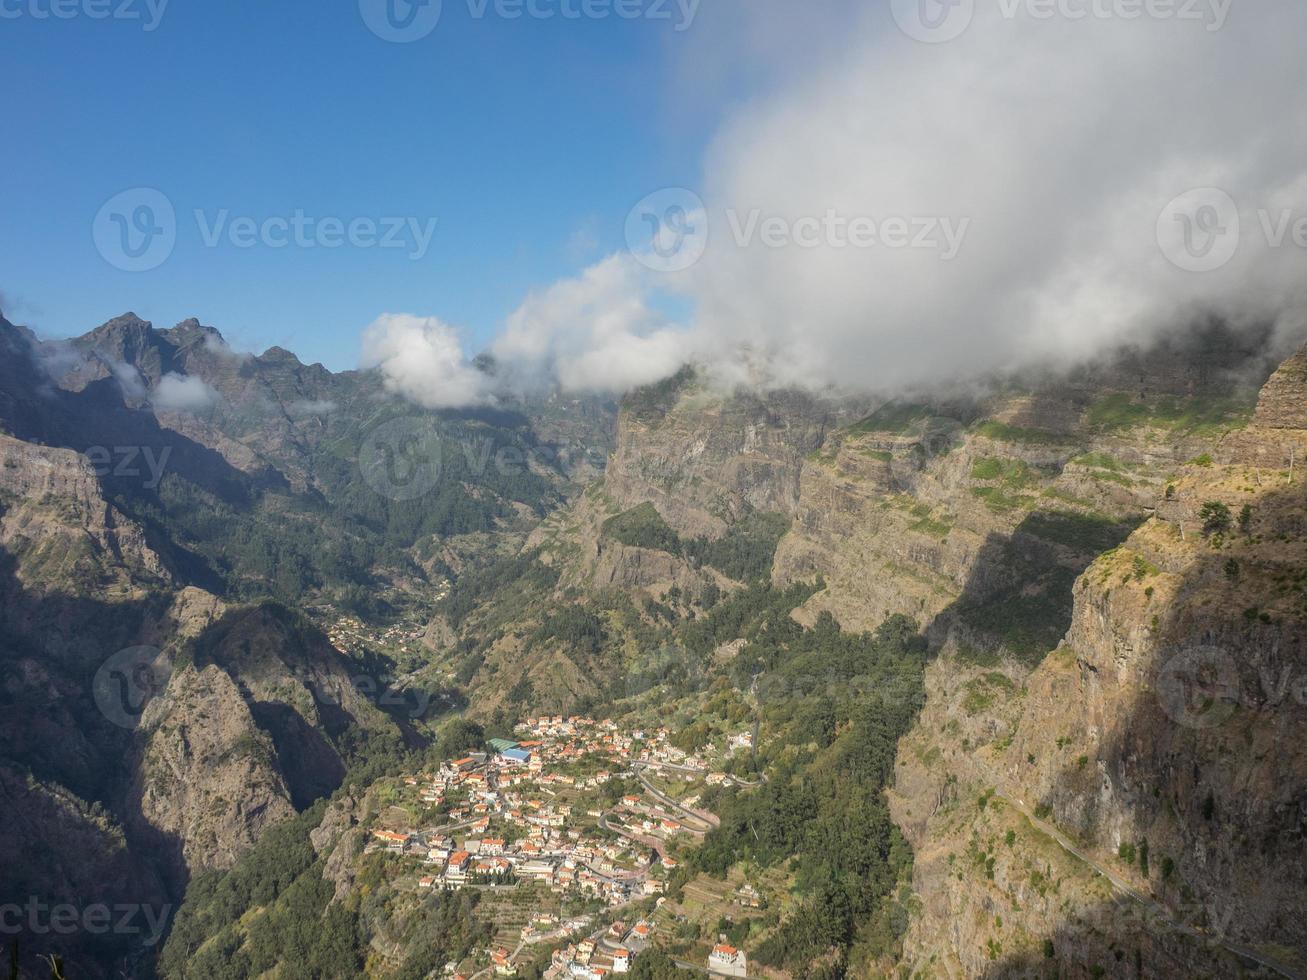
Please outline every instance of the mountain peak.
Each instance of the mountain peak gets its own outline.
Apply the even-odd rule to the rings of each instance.
[[[148,344],[155,332],[152,324],[142,319],[132,312],[128,312],[109,320],[85,334],[76,342],[80,345],[120,353],[126,350],[139,349]]]
[[[279,346],[273,346],[260,355],[260,360],[278,362],[288,362],[298,365],[303,364],[294,353]]]
[[[215,342],[225,349],[228,345],[219,330],[213,327],[203,325],[197,318],[192,317],[181,322],[172,328],[162,332],[163,336],[176,347],[189,346],[198,343],[206,343]]]

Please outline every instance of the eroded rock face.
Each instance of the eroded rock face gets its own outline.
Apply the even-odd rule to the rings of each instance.
[[[1288,360],[1277,370],[1263,390],[1258,405],[1255,420],[1258,425],[1272,429],[1307,429],[1307,349]]]
[[[79,594],[90,589],[121,598],[140,593],[140,587],[166,587],[173,579],[160,558],[148,544],[144,530],[105,500],[95,473],[87,458],[73,451],[41,446],[0,435],[0,545],[17,559],[16,575],[25,588],[41,591],[64,591]]]
[[[857,418],[866,401],[826,401],[801,392],[775,391],[760,395],[744,391],[729,395],[710,389],[687,372],[668,388],[661,401],[651,398],[626,404],[620,418],[617,445],[605,475],[605,490],[621,511],[651,501],[671,526],[685,537],[719,537],[750,510],[793,515],[800,501],[800,476],[805,458],[821,446],[830,430]]]
[[[258,726],[231,677],[213,665],[200,669],[191,666],[174,674],[164,695],[149,703],[142,719],[143,752],[133,792],[141,817],[151,833],[183,863],[173,869],[178,877],[208,868],[228,868],[260,835],[265,828],[294,814],[289,789],[276,767],[273,742]]]
[[[322,823],[310,833],[310,839],[316,853],[324,858],[323,876],[335,885],[334,900],[341,901],[355,888],[356,876],[355,861],[363,851],[365,842],[362,832],[357,829],[361,818],[360,802],[347,795],[334,801],[327,807]]]
[[[1006,660],[986,668],[948,654],[928,670],[928,704],[919,722],[900,747],[892,809],[918,854],[915,886],[922,904],[905,943],[903,966],[928,972],[947,962],[967,976],[1025,976],[1051,955],[1063,976],[1213,976],[1238,974],[1230,946],[1282,951],[1282,963],[1307,955],[1300,924],[1307,911],[1307,869],[1301,845],[1307,790],[1307,706],[1294,679],[1307,676],[1307,552],[1301,544],[1307,495],[1280,470],[1237,461],[1272,457],[1286,431],[1265,426],[1258,422],[1213,444],[1207,458],[1177,467],[1151,518],[1116,549],[1101,556],[1076,580],[1071,625],[1060,648],[1031,669]],[[1091,862],[1146,898],[1140,903],[1107,893]],[[1282,396],[1285,371],[1278,373],[1262,397],[1263,408]],[[1050,846],[1052,831],[1073,842],[1081,857]],[[1212,523],[1210,503],[1228,508],[1229,526]]]

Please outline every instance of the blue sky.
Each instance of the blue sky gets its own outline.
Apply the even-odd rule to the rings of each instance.
[[[466,331],[472,350],[484,343],[526,294],[620,249],[627,210],[648,192],[673,184],[697,185],[702,150],[715,122],[714,109],[700,105],[689,115],[675,107],[666,76],[696,29],[678,33],[668,21],[472,18],[467,0],[447,0],[433,34],[412,44],[385,43],[366,29],[357,1],[171,0],[153,32],[141,20],[91,19],[80,5],[71,20],[41,17],[51,0],[5,0],[0,45],[7,82],[0,97],[8,144],[0,206],[0,284],[9,317],[51,337],[76,334],[128,309],[164,327],[191,315],[220,328],[237,347],[260,350],[277,343],[338,370],[356,365],[361,329],[386,311],[438,316]],[[429,252],[415,262],[409,249],[237,248],[226,238],[206,248],[195,209],[209,220],[274,217],[439,219]],[[176,247],[161,267],[138,273],[119,271],[98,253],[90,229],[104,202],[137,186],[159,189],[176,208]],[[143,0],[128,9],[149,17]]]

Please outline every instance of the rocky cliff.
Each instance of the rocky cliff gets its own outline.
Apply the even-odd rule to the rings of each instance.
[[[1307,727],[1299,683],[1307,667],[1307,555],[1299,543],[1307,496],[1288,470],[1289,448],[1301,449],[1300,354],[1273,376],[1263,390],[1253,423],[1212,441],[1208,451],[1173,469],[1141,525],[1121,546],[1100,556],[1075,582],[1072,621],[1058,649],[1029,668],[1005,659],[980,666],[968,656],[947,655],[930,668],[928,708],[901,747],[893,800],[897,817],[917,849],[916,888],[921,904],[906,943],[903,965],[915,976],[1024,976],[1055,968],[1061,976],[1232,976],[1262,968],[1291,977],[1302,970],[1307,953],[1299,926],[1307,899],[1300,856],[1307,763],[1301,748]],[[1251,466],[1246,459],[1284,460],[1283,465]]]
[[[1283,966],[1304,953],[1291,924],[1302,916],[1302,870],[1291,853],[1300,830],[1304,768],[1295,748],[1301,721],[1282,704],[1301,670],[1302,561],[1295,547],[1306,501],[1289,481],[1289,465],[1304,452],[1301,355],[1273,371],[1264,337],[1242,338],[1215,328],[1050,378],[1004,380],[962,401],[899,400],[859,420],[833,410],[814,418],[805,402],[794,421],[703,392],[686,375],[626,405],[612,464],[602,486],[544,524],[532,539],[573,590],[636,589],[653,596],[699,588],[698,570],[662,551],[632,548],[605,536],[606,522],[648,502],[678,534],[721,535],[754,507],[774,507],[795,519],[777,551],[772,578],[779,585],[822,579],[825,585],[795,616],[809,623],[828,610],[848,629],[872,629],[892,613],[909,614],[927,630],[941,654],[927,672],[927,708],[900,750],[892,797],[895,816],[917,851],[916,892],[901,967],[910,976],[1232,976],[1268,962]],[[1187,714],[1207,700],[1211,648],[1220,650],[1217,679],[1241,685],[1240,710],[1213,732]],[[1228,514],[1226,530],[1212,530],[1211,514]],[[1266,710],[1268,678],[1279,713]]]
[[[866,399],[824,399],[804,392],[783,390],[759,393],[744,389],[725,393],[688,368],[674,378],[628,399],[620,416],[617,444],[604,476],[604,490],[620,511],[651,501],[673,528],[686,535],[718,537],[750,511],[793,514],[799,506],[801,476],[805,458],[822,445],[830,431],[857,418],[866,406]]]
[[[295,813],[288,788],[277,768],[272,739],[258,728],[234,681],[217,666],[199,670],[190,666],[174,675],[164,693],[150,702],[142,718],[140,733],[144,743],[137,782],[130,793],[141,817],[141,838],[159,840],[179,852],[169,873],[178,878],[210,868],[229,868],[268,826]]]
[[[91,461],[77,452],[35,445],[0,435],[0,546],[17,560],[15,575],[25,588],[36,591],[74,589],[120,598],[140,597],[144,590],[166,588],[173,580],[160,557],[152,550],[142,527],[105,500]]]

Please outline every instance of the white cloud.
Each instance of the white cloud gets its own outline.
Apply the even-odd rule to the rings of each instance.
[[[146,383],[136,368],[132,365],[119,361],[106,360],[106,364],[117,381],[125,397],[129,400],[138,401],[144,398],[147,392]],[[59,360],[59,364],[67,364],[67,358]]]
[[[366,329],[363,338],[362,367],[381,369],[388,390],[398,393],[424,407],[435,409],[463,407],[487,403],[490,399],[489,378],[469,363],[458,334],[452,327],[433,317],[420,317],[408,314],[384,314]]]
[[[504,330],[490,349],[510,383],[520,386],[557,383],[566,391],[619,393],[673,374],[689,356],[689,336],[649,305],[646,272],[630,255],[616,254],[587,269],[576,278],[563,280],[531,295],[508,318]]]
[[[1275,323],[1287,334],[1307,328],[1307,249],[1294,243],[1294,220],[1307,220],[1307,66],[1299,51],[1307,29],[1307,4],[1283,0],[1226,7],[1225,1],[1151,6],[1148,10],[1207,12],[1203,19],[1149,17],[1134,4],[1099,4],[1081,18],[1088,4],[1032,5],[1026,0],[977,3],[969,29],[947,44],[920,44],[896,28],[890,10],[917,5],[815,0],[831,17],[779,0],[725,0],[716,17],[708,10],[679,71],[690,114],[701,114],[705,90],[719,93],[733,107],[706,151],[702,187],[710,230],[704,257],[683,272],[652,273],[620,254],[527,297],[489,348],[515,387],[555,382],[570,390],[620,392],[670,374],[688,359],[706,361],[725,379],[877,390],[944,384],[1031,365],[1064,365],[1217,316],[1237,325]],[[1169,203],[1194,188],[1223,188],[1238,205],[1241,233],[1236,255],[1215,272],[1187,272],[1168,258],[1157,240]],[[786,222],[870,219],[883,234],[886,220],[903,219],[912,238],[924,221],[947,221],[957,237],[950,248],[837,247],[823,234],[815,243],[769,246],[760,233],[743,245],[736,234],[753,216]],[[444,358],[418,358],[386,369],[405,394],[427,389],[429,377],[469,370],[456,343]],[[679,328],[654,308],[656,290],[673,291],[693,301],[693,326]],[[1272,247],[1263,225],[1279,229],[1283,211],[1291,217],[1282,242]],[[484,390],[469,382],[450,389],[477,400]],[[723,63],[695,69],[708,50]]]
[[[1202,21],[1002,17],[1000,4],[984,3],[966,34],[948,44],[922,45],[896,31],[883,4],[850,37],[845,50],[801,76],[782,70],[791,83],[738,111],[720,131],[707,157],[705,191],[713,225],[707,254],[684,278],[697,298],[700,337],[726,356],[745,344],[767,352],[786,380],[877,388],[965,376],[1027,363],[1079,359],[1211,312],[1240,321],[1281,319],[1302,305],[1306,251],[1294,247],[1268,248],[1256,211],[1292,203],[1307,217],[1302,189],[1307,133],[1300,40],[1307,31],[1307,4],[1269,3],[1241,5],[1218,32]],[[741,221],[754,210],[788,219],[826,216],[970,219],[966,238],[952,262],[921,249],[738,246],[730,231],[729,210]],[[1224,187],[1242,207],[1243,241],[1233,261],[1219,271],[1195,275],[1172,266],[1157,245],[1157,222],[1168,202],[1194,187]]]
[[[330,400],[299,400],[286,405],[286,412],[292,418],[299,419],[314,416],[324,416],[334,413],[338,408],[337,402]]]
[[[218,402],[219,394],[201,379],[197,377],[169,373],[162,377],[151,395],[151,401],[155,408],[167,411],[196,412],[209,408]]]

